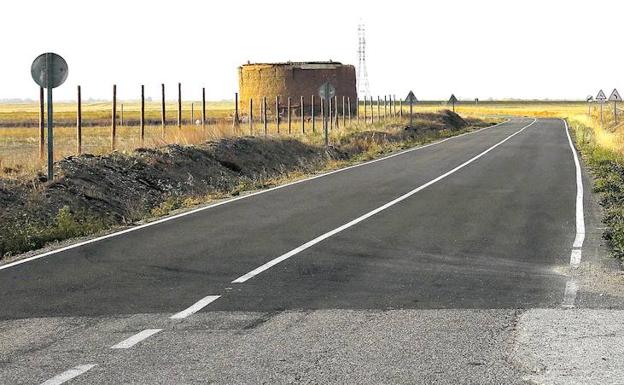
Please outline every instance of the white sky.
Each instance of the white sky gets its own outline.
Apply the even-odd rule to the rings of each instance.
[[[77,83],[83,87],[83,98],[110,98],[111,85],[116,82],[120,99],[138,98],[140,84],[146,84],[146,96],[159,97],[159,83],[166,82],[172,98],[176,82],[183,82],[183,98],[198,99],[203,85],[209,99],[231,99],[238,88],[236,67],[245,62],[325,60],[331,59],[357,65],[357,24],[361,17],[367,27],[368,71],[372,94],[396,94],[401,98],[412,88],[419,99],[446,99],[453,92],[460,98],[582,98],[603,88],[608,95],[614,86],[624,89],[624,65],[621,45],[624,4],[622,0],[583,1],[573,0],[453,0],[435,1],[399,0],[378,2],[324,0],[150,1],[134,0],[118,1],[21,0],[3,2],[0,26],[0,98],[37,98],[37,88],[30,76],[30,63],[40,53],[51,51],[61,54],[69,63],[69,77],[66,83],[55,91],[58,99],[73,99]],[[49,29],[45,21],[52,19]]]

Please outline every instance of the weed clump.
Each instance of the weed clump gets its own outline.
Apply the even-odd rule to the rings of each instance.
[[[34,249],[40,248],[51,242],[93,234],[106,228],[106,224],[97,218],[91,217],[84,213],[73,213],[67,205],[58,210],[56,215],[50,223],[45,223],[26,217],[24,221],[20,223],[16,222],[7,224],[4,226],[2,238],[0,236],[0,255],[5,255],[11,253],[22,252]]]

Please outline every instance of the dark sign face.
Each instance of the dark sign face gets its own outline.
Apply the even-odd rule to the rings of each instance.
[[[336,92],[334,87],[331,83],[327,82],[326,81],[319,89],[319,95],[321,99],[328,100],[334,97]]]
[[[55,88],[64,83],[68,75],[68,67],[66,61],[60,56],[54,53],[44,53],[37,57],[33,62],[31,68],[31,74],[34,81],[40,86],[44,88]]]

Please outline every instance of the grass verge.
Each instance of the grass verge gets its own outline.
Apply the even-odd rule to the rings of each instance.
[[[597,144],[595,130],[584,122],[573,118],[568,120],[571,129],[577,146],[594,179],[593,192],[598,194],[600,203],[604,210],[603,222],[607,226],[602,237],[607,241],[610,249],[615,257],[624,260],[624,157],[616,151]]]

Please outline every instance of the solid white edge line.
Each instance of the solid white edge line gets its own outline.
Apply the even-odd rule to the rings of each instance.
[[[570,279],[566,284],[564,296],[564,300],[562,306],[562,307],[567,308],[574,308],[578,289],[578,285],[574,279]]]
[[[205,297],[186,309],[171,316],[170,319],[182,319],[187,317],[197,312],[209,304],[221,297],[218,295],[213,295]]]
[[[247,194],[181,213],[116,232],[92,239],[84,241],[40,254],[1,265],[0,270],[6,269],[32,261],[86,245],[128,233],[193,214],[206,210],[262,194],[331,175],[359,167],[382,161],[408,153],[443,143],[449,140],[484,131],[502,125],[511,121],[511,118],[501,123],[447,138],[421,146],[412,148],[383,157],[365,162],[320,174],[285,184]]]
[[[582,257],[582,253],[581,249],[573,249],[571,253],[570,260],[570,265],[573,267],[578,267],[580,264]]]
[[[583,198],[584,196],[581,167],[577,153],[572,141],[569,131],[569,127],[567,121],[563,120],[565,127],[569,145],[573,155],[575,167],[576,179],[576,220],[576,233],[573,248],[580,249],[583,245],[585,237],[585,230]],[[580,255],[578,261],[580,264]],[[575,254],[573,250],[572,255]],[[572,263],[572,257],[571,259],[571,265]]]
[[[231,282],[233,283],[242,283],[265,271],[283,261],[342,231],[355,225],[388,208],[406,199],[424,189],[445,178],[461,169],[480,158],[520,133],[537,122],[534,118],[533,122],[523,127],[511,135],[472,158],[449,171],[395,199],[345,224],[337,228],[319,236],[296,248],[264,264],[244,275]]]
[[[124,340],[117,344],[112,346],[111,349],[126,349],[130,348],[139,343],[159,332],[163,329],[146,329]]]
[[[583,199],[584,193],[582,179],[582,174],[579,159],[571,138],[567,121],[563,119],[564,124],[569,146],[572,152],[575,166],[576,186],[575,224],[576,228],[576,232],[575,237],[570,255],[570,266],[573,268],[579,268],[582,258],[582,247],[584,242],[585,236],[584,207]],[[562,306],[569,309],[574,308],[578,290],[578,284],[572,275],[568,280],[566,284]]]
[[[40,385],[59,385],[64,383],[74,378],[83,374],[98,365],[92,364],[87,365],[80,365],[66,371],[48,380]]]

